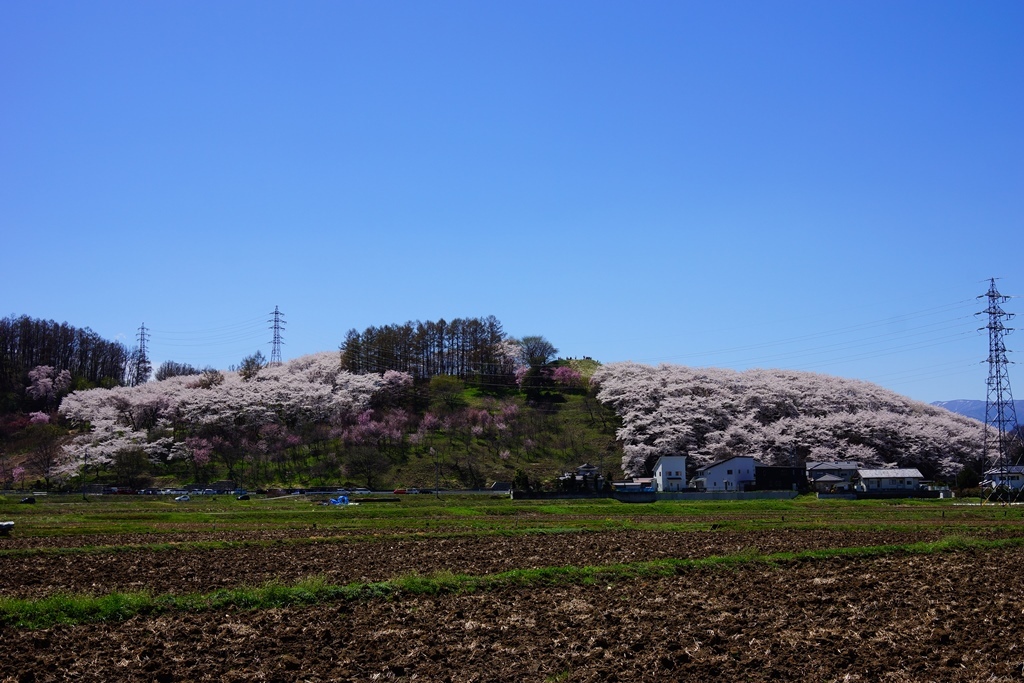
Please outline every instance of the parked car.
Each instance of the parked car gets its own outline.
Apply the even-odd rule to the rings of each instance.
[[[373,494],[371,490],[364,487],[360,487],[353,490],[352,493],[355,495],[368,495]]]
[[[410,492],[406,488],[402,488],[398,488],[393,491],[394,494],[406,494]]]
[[[419,494],[420,490],[417,488],[410,488],[405,491],[409,494]]]

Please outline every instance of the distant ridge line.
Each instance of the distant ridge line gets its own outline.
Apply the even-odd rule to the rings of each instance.
[[[960,400],[941,401],[933,402],[931,405],[944,408],[955,413],[984,422],[986,413],[986,401],[982,400],[958,399]],[[1013,402],[1018,416],[1024,415],[1024,400],[1014,400]],[[1022,418],[1018,417],[1018,421]]]

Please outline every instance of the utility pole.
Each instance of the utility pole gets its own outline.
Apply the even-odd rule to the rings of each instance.
[[[435,450],[432,446],[430,449],[430,454],[434,456],[435,460],[435,486],[434,490],[436,499],[439,499],[439,476],[440,468],[439,453],[435,451]]]
[[[282,364],[281,346],[283,342],[282,332],[286,322],[283,318],[283,313],[279,311],[278,305],[270,315],[273,317],[267,321],[271,323],[270,329],[273,331],[272,347],[269,365],[273,366]]]
[[[82,496],[83,500],[88,500],[86,496],[87,484],[87,472],[89,457],[89,451],[86,445],[84,453],[84,462],[82,480]]]
[[[987,300],[986,308],[977,315],[987,315],[988,324],[978,330],[988,330],[989,350],[987,361],[989,368],[987,383],[986,410],[983,454],[986,463],[994,466],[1003,486],[1007,484],[1009,467],[1017,465],[1020,455],[1011,452],[1012,445],[1019,439],[1016,431],[1017,421],[1007,369],[1009,364],[1004,336],[1012,332],[1013,328],[1008,327],[1003,323],[1012,319],[1014,314],[1005,312],[1001,306],[1011,297],[1000,294],[996,287],[995,278],[991,278],[988,293],[977,298]]]

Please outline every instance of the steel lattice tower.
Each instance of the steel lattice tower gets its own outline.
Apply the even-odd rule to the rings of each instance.
[[[139,350],[140,358],[145,361],[148,361],[147,348],[147,344],[150,335],[144,323],[142,323],[139,329],[137,336],[139,343]]]
[[[271,314],[272,318],[267,321],[272,323],[271,329],[273,333],[271,354],[270,359],[270,365],[280,365],[282,362],[281,347],[283,340],[281,333],[284,329],[285,321],[282,314],[279,310],[278,306],[275,306],[275,310]]]
[[[988,316],[988,324],[981,329],[987,329],[989,338],[989,352],[987,360],[989,371],[987,387],[984,450],[986,461],[994,465],[1005,474],[1007,467],[1018,463],[1009,461],[1011,457],[1010,448],[1015,438],[1016,416],[1007,369],[1009,364],[1003,336],[1012,332],[1013,328],[1008,327],[1003,323],[1013,318],[1014,314],[1005,312],[1001,305],[1011,298],[1000,294],[996,287],[995,278],[991,278],[989,292],[977,298],[987,298],[987,308],[980,313]]]
[[[138,350],[138,357],[136,367],[136,375],[131,381],[135,384],[141,384],[147,381],[152,368],[148,358],[147,342],[148,342],[150,335],[144,323],[142,323],[137,334],[137,339],[139,343]]]

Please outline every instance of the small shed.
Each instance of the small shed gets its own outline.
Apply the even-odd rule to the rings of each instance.
[[[756,491],[787,491],[808,492],[808,483],[805,471],[802,467],[756,465],[755,470],[755,477]]]
[[[852,488],[851,482],[838,476],[830,474],[826,474],[815,478],[811,483],[814,490],[819,493],[840,493],[849,492]]]

